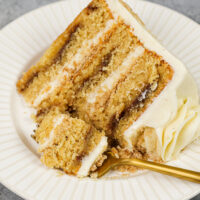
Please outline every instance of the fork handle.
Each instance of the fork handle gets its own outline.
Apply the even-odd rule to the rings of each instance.
[[[197,183],[200,183],[200,172],[197,172],[185,169],[180,168],[167,165],[162,164],[149,161],[142,160],[138,159],[121,159],[121,161],[116,165],[129,165],[150,170],[161,173],[167,175],[173,176],[178,178],[190,181]]]

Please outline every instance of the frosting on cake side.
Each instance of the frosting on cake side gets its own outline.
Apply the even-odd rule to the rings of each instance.
[[[133,28],[132,31],[137,36],[147,49],[153,51],[162,56],[165,61],[168,62],[174,71],[174,74],[172,79],[161,93],[140,117],[137,121],[132,124],[124,133],[124,135],[129,145],[128,148],[132,150],[132,143],[131,138],[140,127],[151,127],[155,129],[160,143],[162,159],[166,161],[173,158],[185,147],[200,135],[200,110],[198,92],[197,87],[193,79],[185,67],[184,64],[167,51],[145,28],[143,24],[129,11],[126,7],[122,6],[122,2],[118,0],[106,0],[116,20],[119,17],[123,19],[126,24]],[[180,114],[181,111],[185,113]]]

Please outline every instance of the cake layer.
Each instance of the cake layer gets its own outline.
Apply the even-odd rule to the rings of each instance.
[[[32,103],[34,107],[37,107],[38,105],[43,106],[45,103],[54,104],[54,105],[62,103],[68,103],[70,99],[71,100],[74,95],[74,91],[79,88],[81,84],[84,79],[82,76],[79,76],[79,73],[84,70],[86,70],[95,56],[102,48],[102,44],[106,42],[111,34],[116,25],[113,20],[109,20],[107,23],[105,28],[91,39],[83,42],[82,46],[70,60],[65,62],[62,67],[59,71],[58,74],[53,81],[46,85]],[[77,76],[81,77],[76,81],[76,85],[74,85],[74,78],[78,79]]]
[[[81,95],[84,96],[88,92],[87,89],[91,90],[90,89],[95,86],[96,83],[106,78],[120,63],[126,56],[131,49],[134,48],[134,44],[137,42],[137,38],[136,38],[130,34],[128,27],[119,21],[115,22],[112,20],[108,20],[104,29],[101,31],[91,39],[84,42],[81,47],[70,61],[66,62],[55,79],[45,86],[39,94],[34,100],[33,105],[34,107],[47,108],[51,106],[59,105],[60,108],[63,104],[63,110],[66,110],[65,105],[76,105],[73,102],[75,98],[81,100],[82,102],[82,96],[80,99],[78,97],[78,91],[81,91]]]
[[[160,60],[151,58],[148,52],[141,46],[137,46],[134,50],[129,53],[120,66],[115,70],[103,81],[98,84],[87,96],[86,100],[83,104],[79,104],[82,111],[87,114],[91,121],[96,126],[105,130],[108,131],[114,128],[115,124],[119,119],[123,111],[124,114],[128,108],[134,103],[134,105],[136,101],[146,89],[152,87],[153,90],[155,90],[158,84],[160,75],[157,70],[157,65],[159,65]],[[152,60],[152,63],[148,62],[148,60]],[[167,80],[169,81],[171,77]]]
[[[62,73],[60,70],[64,67],[64,65],[70,61],[82,46],[83,44],[92,39],[100,32],[106,27],[107,21],[111,19],[111,14],[108,9],[105,1],[98,0],[90,3],[86,9],[84,9],[74,21],[66,30],[65,32],[61,34],[58,38],[45,53],[39,62],[34,66],[29,69],[29,71],[24,74],[22,78],[18,81],[17,86],[19,92],[22,93],[25,99],[29,104],[37,106],[43,98],[35,100],[41,92],[43,95],[45,92],[52,91],[52,89],[56,84],[54,81],[59,72]],[[47,93],[45,96],[47,99]]]
[[[94,127],[90,126],[80,119],[72,118],[67,114],[61,114],[56,110],[52,110],[45,117],[39,126],[35,133],[34,137],[39,144],[39,151],[41,154],[41,161],[47,166],[53,168],[60,169],[64,171],[69,174],[76,174],[79,176],[87,176],[93,164],[98,161],[98,159],[103,153],[107,147],[107,139],[104,135],[104,132],[97,131]]]

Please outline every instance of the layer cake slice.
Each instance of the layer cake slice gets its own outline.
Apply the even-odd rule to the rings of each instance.
[[[77,135],[83,135],[77,143],[70,144],[66,143],[63,147],[66,151],[72,149],[81,143],[85,143],[88,127],[94,127],[93,137],[100,138],[102,131],[108,139],[108,149],[124,149],[134,156],[139,154],[146,159],[168,161],[177,156],[181,150],[200,135],[200,116],[199,99],[196,84],[182,63],[157,42],[155,38],[145,29],[144,25],[135,13],[123,2],[119,0],[93,0],[76,18],[62,34],[58,37],[44,54],[38,63],[26,72],[17,83],[18,92],[22,95],[29,106],[36,109],[35,121],[40,125],[36,132],[37,138],[52,131],[46,129],[41,133],[40,128],[51,123],[58,118],[52,110],[57,110],[64,119],[58,127],[58,135],[53,139],[71,137],[67,129],[74,130]],[[57,151],[55,145],[50,148],[42,148],[42,161],[49,166],[61,167],[68,173],[77,174],[81,164],[82,156],[79,162],[75,161],[70,166],[77,165],[72,172],[61,164],[70,158],[62,157],[51,165],[50,163],[52,152]],[[83,144],[77,155],[85,148]],[[84,124],[79,132],[79,123]],[[64,132],[59,128],[63,124]],[[40,146],[45,146],[39,139]],[[72,125],[68,121],[73,121]]]

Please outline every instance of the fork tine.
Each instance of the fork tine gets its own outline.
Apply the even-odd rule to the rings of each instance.
[[[98,168],[96,172],[97,172],[97,177],[99,178],[103,176],[105,174],[111,169],[117,165],[118,160],[114,157],[113,157],[111,153],[107,153],[107,158],[104,162],[103,165],[99,168]]]

